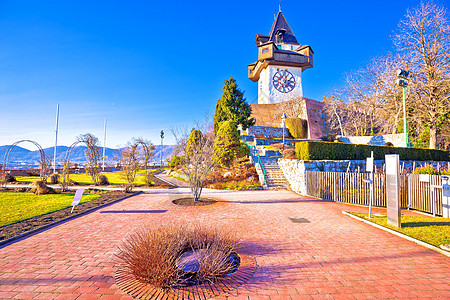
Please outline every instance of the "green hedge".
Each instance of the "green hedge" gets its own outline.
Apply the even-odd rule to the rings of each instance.
[[[372,150],[374,153],[374,158],[377,160],[384,160],[386,154],[400,154],[400,160],[433,161],[450,161],[450,152],[443,150],[412,148],[382,146],[364,145],[334,142],[314,141],[302,141],[295,144],[296,157],[301,160],[363,160],[370,156]]]

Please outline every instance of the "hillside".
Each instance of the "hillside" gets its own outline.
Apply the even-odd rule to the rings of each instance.
[[[29,150],[16,145],[12,150],[9,157],[9,165],[17,167],[21,166],[26,167],[31,166],[35,166],[40,159],[40,154],[39,150]],[[86,146],[77,146],[71,151],[70,161],[73,163],[84,164],[86,161],[85,154]],[[105,151],[106,160],[107,164],[114,164],[118,153],[120,149],[106,148]],[[56,158],[58,165],[64,160],[69,147],[65,146],[58,146]],[[163,162],[166,162],[167,158],[169,158],[173,150],[174,146],[172,145],[163,145]],[[10,145],[0,146],[0,164],[4,164],[4,156]],[[155,155],[151,162],[159,163],[160,159],[160,145],[155,145]],[[54,147],[50,147],[43,149],[47,156],[53,160]],[[103,154],[103,148],[101,148],[101,154]]]

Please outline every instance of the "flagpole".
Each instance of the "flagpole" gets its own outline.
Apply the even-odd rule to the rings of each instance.
[[[56,165],[57,147],[58,134],[59,112],[59,104],[57,104],[56,118],[55,135],[55,144],[54,149],[53,166],[53,173],[56,173]]]
[[[103,154],[102,169],[104,172],[105,168],[105,156],[106,140],[106,132],[107,118],[105,118],[104,121],[104,133],[103,150]]]

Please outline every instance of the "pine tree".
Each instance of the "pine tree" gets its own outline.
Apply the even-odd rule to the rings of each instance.
[[[214,155],[213,157],[214,161],[224,167],[229,167],[233,160],[242,156],[242,152],[241,147],[239,136],[235,123],[231,121],[224,121],[220,123],[220,126],[216,134],[215,138],[213,151]]]
[[[224,121],[233,121],[236,126],[241,125],[244,130],[255,124],[255,120],[252,118],[250,118],[251,114],[251,108],[244,97],[243,92],[238,88],[235,80],[231,76],[230,79],[224,81],[223,93],[217,104],[215,108],[214,123],[213,129],[215,134],[216,134],[220,126],[220,123]]]

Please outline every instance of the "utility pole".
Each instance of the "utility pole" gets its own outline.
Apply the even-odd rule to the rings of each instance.
[[[102,171],[106,170],[105,169],[105,156],[106,140],[106,132],[107,118],[105,118],[104,121],[104,133],[103,148],[102,165]]]

